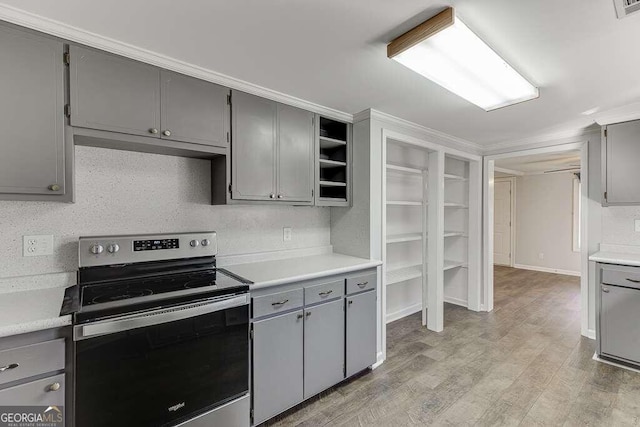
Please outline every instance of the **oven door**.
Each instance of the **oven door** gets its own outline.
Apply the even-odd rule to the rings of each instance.
[[[75,326],[74,331],[76,355],[76,427],[134,426],[138,427],[174,425],[224,404],[248,393],[249,355],[249,294],[158,310]]]

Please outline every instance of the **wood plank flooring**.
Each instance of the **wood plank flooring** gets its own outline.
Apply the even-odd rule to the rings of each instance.
[[[491,313],[476,313],[448,304],[445,310],[445,332],[438,334],[421,327],[419,314],[388,324],[387,359],[379,368],[339,385],[304,403],[268,423],[277,426],[329,426],[506,425],[541,426],[552,425],[580,426],[587,425],[617,426],[640,425],[640,375],[593,361],[595,341],[580,337],[580,295],[578,278],[497,266],[495,273],[495,310]]]

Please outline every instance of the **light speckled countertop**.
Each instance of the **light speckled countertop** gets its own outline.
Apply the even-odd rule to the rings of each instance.
[[[610,251],[599,251],[590,256],[589,260],[603,263],[623,265],[634,266],[640,266],[640,254],[636,253],[608,252]]]
[[[71,315],[59,316],[65,291],[65,287],[54,287],[52,288],[34,289],[4,293],[0,294],[0,337],[3,337],[52,328],[66,326],[72,323]]]
[[[335,274],[342,274],[382,265],[380,261],[365,259],[334,253],[267,261],[247,263],[222,267],[252,282],[251,289],[255,289],[312,279]]]

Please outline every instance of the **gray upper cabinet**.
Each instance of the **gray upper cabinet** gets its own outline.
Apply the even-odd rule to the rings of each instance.
[[[373,289],[362,293],[347,297],[346,300],[346,376],[348,377],[367,368],[375,363],[377,359],[376,348],[376,293]]]
[[[54,195],[58,196],[65,194],[65,140],[63,43],[58,41],[28,32],[0,26],[0,50],[4,59],[0,63],[0,126],[2,133],[0,140],[0,192],[9,195],[32,195],[33,199],[38,199],[37,195]]]
[[[340,299],[305,309],[304,334],[304,399],[312,397],[344,379],[344,299]]]
[[[160,70],[155,67],[114,55],[76,46],[70,46],[70,83],[71,125],[80,127],[138,135],[158,137],[161,126],[160,107]]]
[[[286,201],[309,202],[313,200],[312,190],[313,186],[313,149],[314,143],[313,124],[314,114],[297,108],[279,104],[278,109],[278,184],[277,198]]]
[[[232,160],[232,198],[238,200],[274,200],[276,196],[276,181],[277,131],[277,106],[275,102],[240,92],[233,92],[232,111],[232,129],[233,139],[231,152]]]
[[[303,400],[303,310],[254,322],[253,357],[253,401],[254,417],[253,424],[256,425],[295,405]]]
[[[640,187],[638,183],[640,179],[640,168],[637,161],[640,157],[640,120],[605,126],[603,133],[603,147],[602,152],[603,156],[602,163],[603,171],[602,175],[604,191],[603,205],[635,205],[640,204]]]
[[[162,86],[161,91],[161,138],[185,142],[223,147],[227,147],[229,134],[229,112],[228,97],[230,93],[229,89],[212,83],[164,70],[161,73]]]

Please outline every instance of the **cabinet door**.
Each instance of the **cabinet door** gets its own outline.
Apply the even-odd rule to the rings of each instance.
[[[232,198],[239,200],[275,200],[276,186],[276,130],[277,104],[272,101],[239,92],[233,92],[232,109]]]
[[[334,385],[344,379],[344,299],[334,301],[305,309],[304,336],[304,399],[309,398]]]
[[[365,369],[375,363],[377,359],[376,348],[376,291],[368,291],[363,293],[352,296],[346,298],[346,376],[348,377]]]
[[[212,83],[168,71],[162,71],[161,103],[161,138],[199,144],[227,147],[227,137],[229,117],[229,107],[227,100],[229,93],[229,89]]]
[[[70,52],[70,60],[71,125],[75,126],[130,134],[159,137],[160,123],[160,70],[155,67],[121,57],[71,45]]]
[[[607,126],[606,149],[606,189],[607,195],[606,202],[610,204],[640,204],[640,187],[638,183],[640,179],[640,169],[638,159],[640,159],[640,120]]]
[[[0,406],[12,406],[16,405],[23,406],[63,406],[65,403],[65,374],[58,375],[38,380],[0,390]]]
[[[64,169],[64,82],[63,43],[22,31],[0,27],[0,50],[4,59],[0,63],[0,127],[2,134],[0,141],[0,193],[27,194],[65,194]]]
[[[253,355],[253,392],[254,424],[256,425],[303,401],[303,311],[296,311],[291,313],[259,321],[254,322]]]
[[[278,104],[278,187],[277,196],[279,200],[306,202],[312,202],[313,174],[313,114],[297,108]]]
[[[606,355],[613,356],[640,363],[640,330],[638,326],[640,319],[640,290],[614,286],[602,285],[601,292],[600,330],[601,352]]]

